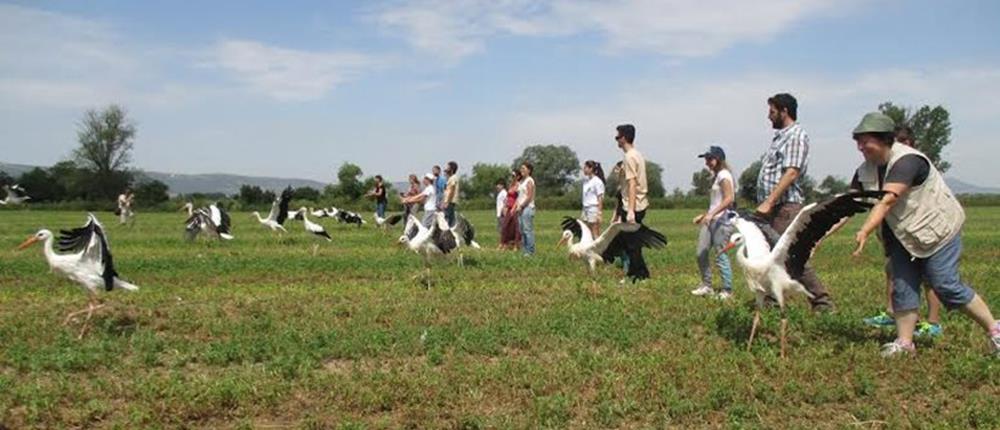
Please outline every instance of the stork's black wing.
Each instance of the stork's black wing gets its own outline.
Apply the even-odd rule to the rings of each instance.
[[[70,230],[61,230],[58,245],[59,250],[63,252],[82,252],[82,259],[96,262],[103,267],[102,274],[106,290],[110,291],[114,284],[114,279],[117,275],[114,265],[110,247],[102,226],[93,214],[88,214],[88,221],[84,226]]]
[[[396,214],[387,218],[385,222],[390,226],[394,226],[398,224],[403,218],[403,214]]]
[[[642,248],[660,248],[665,247],[668,241],[666,236],[644,225],[642,225],[634,232],[619,232],[601,254],[602,258],[607,262],[613,262],[615,258],[625,253],[627,249]]]
[[[434,222],[431,228],[431,241],[446,255],[458,247],[455,235],[451,230],[440,229],[439,222]]]
[[[783,262],[787,271],[792,278],[798,278],[803,274],[806,263],[811,257],[820,242],[842,221],[856,214],[868,211],[873,205],[870,199],[879,199],[886,193],[883,191],[862,191],[841,194],[824,201],[809,205],[802,209],[773,248],[773,252],[777,254],[777,262]]]
[[[228,212],[224,210],[222,206],[217,203],[214,206],[218,212],[219,219],[217,223],[216,229],[218,233],[223,234],[231,234],[231,220]]]
[[[277,223],[283,225],[287,218],[288,212],[288,206],[293,194],[292,188],[290,186],[283,190],[279,199],[279,203],[278,212],[276,220]]]
[[[420,222],[414,215],[410,215],[406,225],[406,229],[404,233],[408,240],[413,240],[420,231]]]
[[[567,230],[572,232],[576,239],[579,240],[582,236],[582,228],[580,224],[577,219],[565,215],[561,223],[561,227],[563,231]]]
[[[475,228],[463,215],[456,215],[456,221],[453,230],[457,236],[462,238],[463,243],[470,244],[475,240]]]

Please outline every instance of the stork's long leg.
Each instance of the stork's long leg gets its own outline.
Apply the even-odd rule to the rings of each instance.
[[[759,325],[760,319],[760,314],[761,312],[759,306],[755,311],[751,330],[749,338],[747,342],[747,351],[749,352],[751,349],[752,343],[755,337],[756,331]]]
[[[314,244],[312,248],[312,256],[316,257],[319,248],[319,244]]]
[[[786,336],[787,326],[787,318],[782,314],[781,325],[781,335],[780,333],[781,341],[781,358],[784,359],[786,358],[787,340]]]

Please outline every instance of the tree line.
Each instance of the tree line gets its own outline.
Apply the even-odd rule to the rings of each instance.
[[[15,178],[0,170],[0,186],[17,183],[28,190],[34,202],[78,202],[112,203],[119,193],[130,186],[134,190],[137,205],[151,207],[168,202],[170,198],[168,186],[162,182],[148,178],[130,166],[137,128],[122,106],[111,105],[101,110],[87,109],[77,128],[78,145],[70,158],[47,168],[37,167]],[[529,146],[509,163],[475,163],[460,176],[462,198],[469,200],[486,200],[492,196],[498,180],[509,181],[512,171],[528,160],[533,164],[539,198],[570,201],[579,194],[582,183],[580,172],[581,160],[568,145],[541,144]],[[951,165],[942,158],[942,149],[950,143],[951,125],[948,111],[941,106],[912,109],[885,102],[878,109],[893,118],[897,123],[912,128],[918,149],[925,153],[941,171],[946,171]],[[295,199],[317,204],[335,202],[349,204],[362,202],[366,193],[374,187],[374,175],[365,176],[360,166],[345,161],[336,171],[337,181],[321,190],[309,187],[294,188]],[[712,183],[712,174],[703,168],[692,174],[691,189],[686,192],[676,188],[668,197],[662,181],[663,167],[648,160],[646,165],[650,197],[655,199],[667,197],[675,199],[708,197]],[[175,197],[184,200],[215,200],[230,199],[246,207],[269,205],[276,197],[275,192],[251,185],[243,185],[235,196],[216,194],[196,194]],[[848,190],[848,183],[843,177],[828,176],[818,183],[806,174],[801,183],[808,199],[817,200]],[[738,175],[739,195],[745,201],[755,200],[757,174],[761,163],[756,160]],[[608,164],[605,168],[609,200],[618,186]],[[385,182],[389,195],[402,190],[392,190],[391,182]]]

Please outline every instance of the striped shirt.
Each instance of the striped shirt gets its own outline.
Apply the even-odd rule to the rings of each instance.
[[[804,203],[804,193],[799,183],[805,175],[807,170],[809,153],[809,137],[799,124],[797,123],[776,132],[768,150],[761,158],[761,167],[757,180],[757,199],[758,203],[765,201],[778,184],[786,169],[795,167],[800,171],[797,179],[775,203],[776,206],[785,203]]]

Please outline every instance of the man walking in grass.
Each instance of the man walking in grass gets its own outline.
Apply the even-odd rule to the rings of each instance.
[[[623,222],[641,224],[644,220],[649,203],[647,198],[648,186],[644,156],[634,147],[635,128],[631,123],[617,126],[615,138],[618,146],[624,153],[623,165],[625,184],[623,191],[623,207],[619,208],[619,217]],[[643,257],[642,248],[639,244],[635,244],[626,250],[626,255],[629,262],[626,276],[631,279],[633,283],[650,278],[650,274]]]
[[[756,209],[757,214],[769,222],[772,228],[780,234],[784,233],[804,205],[805,197],[800,181],[806,174],[809,158],[809,137],[797,121],[797,101],[791,94],[781,93],[767,99],[769,109],[768,118],[776,132],[768,149],[761,159],[761,166],[756,183],[758,207]],[[806,266],[803,275],[797,279],[815,297],[810,301],[814,311],[829,311],[833,309],[833,303],[826,289],[810,266]]]

